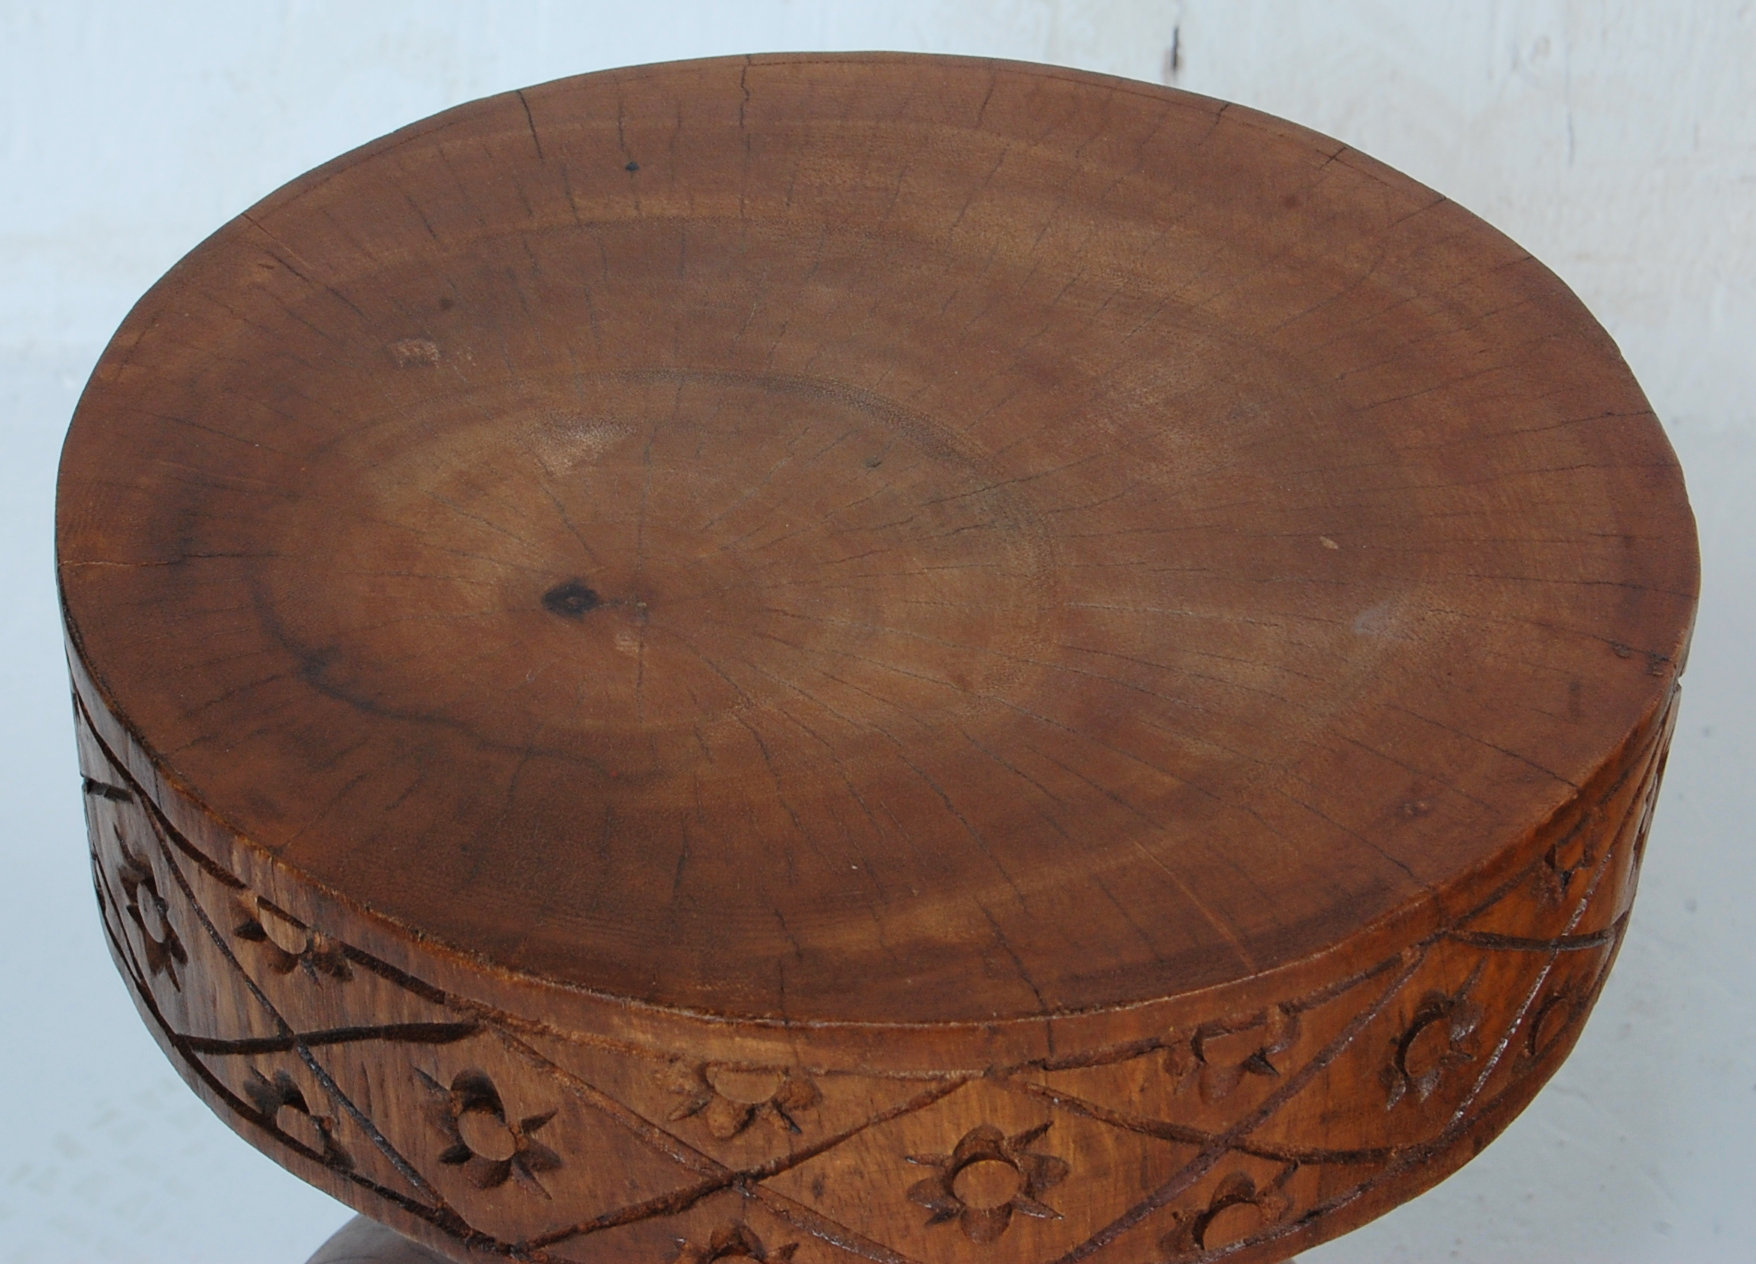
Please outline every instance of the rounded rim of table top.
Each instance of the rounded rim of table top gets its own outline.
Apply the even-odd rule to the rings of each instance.
[[[62,460],[56,550],[73,656],[141,780],[199,846],[403,964],[484,992],[536,986],[643,1012],[799,1029],[978,1029],[1052,1023],[1104,1034],[1132,1010],[1398,947],[1545,845],[1544,831],[1658,714],[1684,656],[1698,582],[1693,526],[1675,457],[1614,345],[1560,280],[1478,218],[1350,148],[1269,116],[1161,87],[1015,62],[846,53],[706,60],[591,74],[457,106],[295,179],[192,250],[128,315],[85,389]],[[440,523],[460,555],[501,528],[510,552],[451,565],[422,589],[388,587],[349,562],[432,563]],[[851,537],[923,563],[867,586],[827,583]],[[540,653],[583,661],[571,707],[516,678]],[[399,632],[382,609],[478,631]],[[867,501],[934,532],[845,517]],[[481,663],[453,680],[438,668],[468,647]],[[775,615],[782,585],[809,595]],[[765,573],[750,539],[781,552]]]

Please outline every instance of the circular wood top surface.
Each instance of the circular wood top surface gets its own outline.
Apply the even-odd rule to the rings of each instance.
[[[482,964],[678,1010],[806,1022],[964,1022],[1107,1008],[1237,980],[1329,948],[1421,900],[1441,899],[1528,842],[1657,705],[1686,637],[1697,587],[1693,529],[1674,456],[1613,344],[1557,279],[1493,229],[1427,189],[1328,139],[1251,111],[1148,85],[1016,64],[864,54],[688,63],[582,77],[466,105],[373,143],[288,185],[191,252],[128,316],[83,397],[61,468],[58,559],[72,642],[103,698],[173,786],[304,881]]]

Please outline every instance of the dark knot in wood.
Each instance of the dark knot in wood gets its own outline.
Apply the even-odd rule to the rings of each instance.
[[[603,603],[598,593],[578,579],[570,579],[548,590],[542,598],[542,604],[548,610],[562,617],[577,620]]]

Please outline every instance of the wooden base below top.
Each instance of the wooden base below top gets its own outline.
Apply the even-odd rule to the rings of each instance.
[[[335,1233],[310,1259],[306,1264],[448,1264],[447,1258],[414,1243],[368,1217],[356,1216]]]
[[[950,58],[812,54],[695,62],[585,76],[472,103],[311,172],[217,232],[137,305],[91,376],[59,467],[57,552],[96,889],[111,950],[156,1038],[193,1088],[254,1146],[425,1249],[357,1223],[317,1259],[554,1264],[998,1264],[1271,1264],[1392,1209],[1480,1152],[1567,1056],[1621,942],[1667,746],[1699,576],[1693,524],[1676,458],[1609,337],[1552,273],[1462,208],[1342,145],[1244,108],[1061,69]]]
[[[356,1216],[335,1233],[306,1264],[450,1264],[446,1258],[403,1237],[392,1230],[364,1216]],[[1296,1264],[1296,1259],[1290,1258],[1283,1264]]]

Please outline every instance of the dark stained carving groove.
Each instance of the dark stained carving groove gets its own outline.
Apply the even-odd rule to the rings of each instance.
[[[1058,1259],[1055,1264],[1074,1264],[1104,1247],[1160,1209],[1169,1204],[1225,1158],[1237,1141],[1306,1085],[1386,1006],[1416,973],[1424,958],[1416,954],[1377,997],[1351,1020],[1340,1037],[1298,1071],[1286,1077],[1280,1086],[1259,1106],[1231,1128],[1213,1138],[1193,1160],[1134,1207]]]
[[[343,1093],[308,1047],[297,1040],[297,1034],[260,988],[242,968],[226,944],[222,934],[206,916],[171,854],[170,845],[160,836],[162,853],[192,913],[200,922],[208,937],[248,993],[256,1000],[285,1037],[293,1040],[292,1050],[330,1096],[366,1134],[403,1177],[421,1193],[430,1197],[461,1226],[464,1219],[450,1210],[425,1178],[383,1135],[372,1121]]]
[[[126,789],[86,776],[83,780],[83,790],[87,794],[117,802],[125,803],[134,801],[134,795]]]
[[[1214,1264],[1267,1264],[1388,1210],[1479,1152],[1568,1055],[1622,942],[1667,748],[1699,569],[1683,479],[1641,392],[1579,301],[1533,258],[1444,198],[1344,147],[1244,109],[1071,71],[902,55],[717,60],[569,79],[467,105],[314,171],[223,227],[135,307],[84,391],[61,464],[56,542],[96,897],[117,967],[180,1074],[255,1146],[441,1255],[545,1264]]]
[[[690,1154],[713,1176],[682,1194],[656,1201],[669,1205],[682,1198],[682,1205],[691,1205],[710,1195],[735,1186],[745,1188],[798,1166],[841,1145],[854,1136],[888,1121],[924,1109],[954,1092],[968,1082],[965,1078],[948,1078],[888,1110],[869,1117],[856,1127],[821,1139],[814,1144],[791,1151],[785,1158],[740,1170],[728,1169],[701,1155]],[[572,1225],[556,1229],[529,1239],[525,1245],[546,1246],[659,1213],[631,1208],[624,1208]],[[567,1081],[576,1078],[551,1065],[554,1073]]]
[[[1513,951],[1568,952],[1595,949],[1618,940],[1621,935],[1621,923],[1628,916],[1625,912],[1609,927],[1589,934],[1545,939],[1456,930],[1446,932],[1445,937],[1457,942],[1485,948]]]
[[[782,1196],[765,1186],[752,1187],[751,1196],[767,1210],[788,1224],[833,1246],[876,1264],[919,1264],[910,1257],[860,1234]]]
[[[223,1039],[178,1033],[166,1025],[131,949],[110,933],[112,948],[137,995],[187,1069],[239,1115],[272,1133],[287,1148],[479,1250],[540,1262],[551,1259],[551,1248],[613,1228],[680,1213],[729,1188],[778,1202],[761,1183],[829,1151],[863,1131],[926,1108],[969,1083],[965,1077],[928,1077],[923,1092],[842,1132],[817,1139],[780,1159],[742,1168],[724,1167],[536,1052],[515,1034],[528,1024],[451,996],[348,945],[338,945],[348,960],[426,1000],[468,1015],[463,1021],[401,1023],[294,1032],[230,954],[177,867],[176,857],[196,854],[97,737],[81,704],[79,717],[111,766],[103,784],[122,792],[98,798],[139,809],[182,900],[243,986],[284,1030],[276,1036]],[[1280,1006],[1287,1015],[1305,1014],[1376,981],[1378,985],[1337,1037],[1297,1066],[1273,1069],[1276,1088],[1254,1109],[1217,1133],[1131,1113],[1020,1078],[1028,1073],[1101,1067],[1187,1048],[1188,1038],[1176,1035],[991,1070],[989,1083],[1126,1131],[1198,1147],[1197,1156],[1128,1211],[1058,1258],[1055,1264],[1077,1264],[1173,1203],[1231,1155],[1290,1165],[1367,1163],[1393,1174],[1442,1153],[1465,1131],[1476,1109],[1494,1108],[1476,1101],[1526,1015],[1537,1007],[1554,962],[1566,954],[1616,947],[1627,926],[1625,911],[1601,932],[1573,933],[1615,857],[1606,846],[1595,856],[1565,932],[1547,939],[1446,927],[1403,954]],[[450,1045],[489,1030],[527,1061],[669,1156],[701,1171],[701,1180],[666,1195],[624,1206],[515,1242],[497,1241],[470,1226],[382,1136],[323,1072],[311,1050],[331,1046]],[[1444,941],[1494,953],[1547,954],[1547,960],[1493,1050],[1482,1057],[1476,1083],[1443,1131],[1422,1144],[1396,1147],[1307,1147],[1259,1144],[1248,1135],[1344,1051],[1420,970],[1431,948]],[[293,1053],[432,1206],[402,1196],[363,1176],[330,1144],[318,1149],[286,1133],[260,1105],[238,1097],[206,1071],[200,1057]],[[878,1262],[908,1259],[805,1210],[792,1207],[786,1218],[803,1230]],[[1267,1217],[1256,1232],[1225,1249],[1273,1240],[1368,1193],[1383,1175],[1290,1217]],[[1205,1253],[1196,1243],[1224,1207],[1253,1199],[1267,1207],[1274,1199],[1252,1192],[1249,1199],[1220,1195],[1198,1215],[1187,1212],[1165,1239]],[[1601,969],[1584,995],[1552,995],[1546,1011],[1564,1015],[1544,1036],[1546,1045],[1580,1020],[1604,981]],[[1531,881],[1521,873],[1459,920],[1468,924]],[[106,925],[125,904],[110,888],[101,857],[93,853]],[[1205,1026],[1208,1041],[1251,1031],[1261,1017]],[[544,1146],[529,1177],[534,1185],[549,1156],[562,1163],[566,1157]],[[1629,809],[1645,824],[1650,795],[1642,791]],[[232,890],[241,885],[208,862],[202,868]],[[1004,1233],[979,1220],[976,1241]],[[1625,788],[1620,780],[1600,796],[1607,803]],[[1651,777],[1660,764],[1651,756],[1640,763]],[[1417,1007],[1414,1034],[1431,1020]],[[1641,842],[1637,825],[1626,845]],[[1516,1080],[1500,1096],[1520,1091]]]
[[[145,817],[157,848],[183,897],[183,906],[199,921],[223,963],[291,1043],[291,1049],[335,1100],[355,1121],[404,1178],[421,1193],[433,1199],[438,1209],[425,1216],[467,1242],[483,1237],[468,1227],[463,1218],[447,1207],[424,1178],[389,1143],[367,1117],[348,1100],[264,994],[246,974],[202,909],[177,865],[172,852],[174,838],[180,850],[190,854],[195,850],[161,814],[92,726],[87,729],[89,737],[98,746],[114,774],[129,781],[134,796],[148,806]],[[195,1050],[188,1046],[188,1038],[166,1023],[130,953],[126,975],[149,1008],[170,1046],[183,1056],[181,1060],[247,1117],[273,1128],[252,1105],[246,1105],[202,1068]],[[303,1146],[306,1156],[333,1168],[333,1164],[315,1150]],[[340,1173],[352,1181],[360,1179],[344,1168]],[[89,717],[81,702],[80,714],[89,726]],[[236,878],[227,875],[232,886],[242,886]]]
[[[254,1104],[236,1095],[206,1068],[194,1051],[186,1047],[184,1038],[174,1031],[153,999],[129,947],[119,940],[106,919],[105,936],[116,962],[138,1003],[142,1006],[162,1042],[178,1056],[176,1060],[184,1074],[195,1078],[214,1098],[232,1110],[237,1117],[273,1134],[279,1142],[303,1159],[335,1169],[330,1157],[275,1129],[271,1121],[263,1117]],[[408,1214],[429,1222],[463,1240],[454,1225],[427,1205],[349,1170],[338,1174]],[[107,907],[111,897],[100,887],[100,902]]]
[[[234,1039],[230,1040],[195,1036],[182,1036],[182,1043],[192,1052],[205,1054],[240,1055],[293,1051],[299,1048],[314,1048],[330,1045],[380,1041],[413,1044],[444,1044],[461,1040],[477,1033],[481,1025],[471,1023],[413,1023],[331,1029],[290,1033],[284,1036]]]
[[[1052,1120],[1010,1136],[992,1124],[982,1123],[964,1134],[949,1154],[907,1155],[909,1162],[928,1168],[932,1173],[909,1188],[908,1198],[928,1210],[928,1226],[956,1223],[966,1238],[977,1244],[993,1243],[1004,1237],[1015,1215],[1058,1220],[1062,1214],[1042,1199],[1069,1175],[1069,1163],[1055,1155],[1035,1152],[1031,1147],[1052,1128]]]

